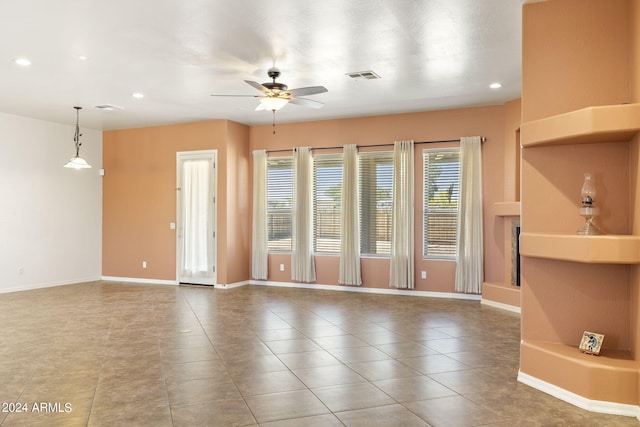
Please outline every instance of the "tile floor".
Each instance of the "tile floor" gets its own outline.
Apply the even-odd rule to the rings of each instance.
[[[193,286],[180,287],[96,282],[0,295],[0,410],[0,425],[5,426],[280,426],[610,426],[639,425],[634,418],[589,413],[517,382],[519,343],[519,316],[481,305],[477,302],[429,298],[253,286],[224,290]]]

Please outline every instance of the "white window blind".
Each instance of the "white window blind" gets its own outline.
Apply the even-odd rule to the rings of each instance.
[[[457,220],[459,209],[459,171],[460,167],[459,148],[453,149],[424,149],[423,154],[424,186],[423,191],[424,210],[423,227],[423,258],[455,258],[456,254]]]
[[[340,253],[340,222],[341,200],[342,166],[343,158],[342,154],[314,155],[314,251],[318,253]]]
[[[278,158],[268,158],[267,163],[267,215],[268,251],[291,251],[292,225],[293,174],[293,157],[280,157]]]
[[[366,255],[390,255],[392,223],[393,152],[369,152],[359,154],[359,197],[361,213],[360,218],[361,254]]]

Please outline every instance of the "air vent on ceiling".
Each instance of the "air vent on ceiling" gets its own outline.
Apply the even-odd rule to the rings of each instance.
[[[102,104],[100,105],[96,105],[93,107],[100,109],[108,111],[116,110],[120,110],[124,109],[123,107],[115,105],[109,104]]]
[[[368,71],[352,72],[346,74],[346,75],[354,79],[367,79],[371,80],[376,79],[380,79],[381,77],[374,72],[370,70],[366,70]]]

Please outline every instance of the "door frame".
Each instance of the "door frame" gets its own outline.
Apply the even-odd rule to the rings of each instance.
[[[181,267],[182,248],[180,235],[182,224],[182,196],[181,192],[182,178],[182,166],[181,161],[195,159],[212,159],[213,163],[212,177],[213,183],[212,189],[213,205],[213,213],[212,223],[213,231],[212,244],[214,251],[213,264],[213,274],[211,282],[205,284],[214,286],[217,282],[218,261],[217,234],[218,184],[217,149],[207,149],[209,150],[181,151],[176,152],[176,250],[176,281],[179,286],[181,277],[180,271]]]

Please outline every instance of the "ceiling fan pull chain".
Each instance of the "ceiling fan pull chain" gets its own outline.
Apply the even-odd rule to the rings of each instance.
[[[273,131],[274,136],[276,132],[275,129],[275,116],[276,110],[272,110],[273,116],[273,121],[272,123]]]

